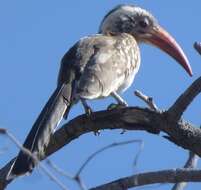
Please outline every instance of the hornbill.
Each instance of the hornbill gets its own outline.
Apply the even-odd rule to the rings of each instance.
[[[97,99],[110,96],[114,97],[119,104],[127,106],[127,103],[120,97],[119,93],[124,91],[131,85],[140,66],[140,56],[139,43],[146,43],[155,45],[174,58],[186,71],[192,77],[192,71],[187,58],[183,51],[171,35],[162,28],[152,14],[145,10],[137,6],[131,5],[119,5],[110,11],[101,22],[98,34],[93,35],[82,38],[69,49],[62,59],[58,79],[57,87],[50,98],[37,119],[34,124],[23,145],[27,149],[40,160],[45,155],[44,151],[49,142],[51,136],[54,132],[56,127],[63,117],[67,117],[69,111],[72,106],[80,100],[88,114],[91,108],[87,105],[86,99]],[[32,158],[21,150],[18,155],[8,174],[8,178],[18,176],[32,171],[36,163]]]

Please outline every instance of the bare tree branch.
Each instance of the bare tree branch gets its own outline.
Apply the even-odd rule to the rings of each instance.
[[[186,182],[190,182],[188,181],[195,182],[200,182],[201,180],[201,170],[187,169],[172,169],[170,170],[165,170],[152,172],[142,173],[119,179],[103,185],[89,189],[90,190],[125,190],[125,189],[137,187],[150,184],[163,183],[176,183],[185,181]]]
[[[189,152],[189,157],[184,167],[185,168],[196,168],[199,158],[197,155],[191,152]],[[178,183],[173,186],[172,190],[182,190],[186,187],[187,183],[185,182],[180,182],[182,183]]]
[[[190,151],[189,153],[189,157],[184,167],[185,168],[194,168],[198,165],[197,164],[199,157],[197,155]],[[180,182],[182,183],[178,183],[173,186],[172,190],[183,190],[187,185],[187,183],[185,182]],[[201,43],[195,42],[194,45],[195,50],[201,55]]]
[[[83,134],[91,132],[95,130],[112,129],[141,130],[146,131],[150,133],[157,134],[163,132],[167,134],[166,138],[181,147],[189,150],[200,156],[201,156],[201,130],[189,123],[183,120],[176,121],[183,112],[187,107],[199,93],[201,90],[201,76],[181,95],[175,103],[168,111],[164,112],[159,112],[153,111],[149,109],[145,109],[137,107],[130,107],[119,109],[110,110],[95,112],[89,117],[85,115],[78,116],[64,125],[53,135],[47,148],[45,151],[44,159]],[[0,170],[0,186],[6,187],[5,186],[12,181],[6,180],[4,175],[11,165],[13,161],[11,161]]]
[[[170,108],[168,111],[168,114],[171,115],[172,119],[173,117],[175,121],[178,121],[181,117],[183,113],[186,109],[192,102],[195,97],[201,92],[201,77],[199,77],[186,91],[182,94]]]
[[[200,76],[183,94],[179,97],[173,105],[168,111],[168,115],[169,113],[173,119],[174,116],[176,122],[177,121],[181,118],[181,117],[183,113],[196,96],[201,92],[201,83]],[[195,50],[201,55],[201,43],[197,42],[195,42],[194,45]]]
[[[178,145],[186,149],[190,150],[200,156],[201,156],[201,130],[186,121],[182,120],[175,122],[175,117],[170,114],[172,112],[172,108],[177,108],[179,104],[185,100],[190,104],[190,100],[192,101],[198,93],[198,85],[201,91],[201,76],[181,95],[173,106],[166,112],[160,113],[146,109],[141,108],[137,107],[131,107],[115,110],[94,112],[90,118],[83,115],[77,117],[66,124],[55,133],[51,140],[49,145],[46,150],[46,156],[49,155],[78,137],[83,134],[90,132],[94,130],[109,129],[115,129],[138,130],[143,130],[147,131],[151,133],[158,134],[162,131],[168,134],[169,139]],[[192,91],[193,93],[189,92]]]
[[[49,159],[46,159],[46,162],[49,167],[60,175],[65,177],[69,179],[73,179],[74,177],[75,176],[67,172],[60,168]]]
[[[141,92],[137,90],[135,91],[135,95],[145,102],[150,108],[151,109],[154,111],[160,111],[154,102],[152,97],[149,97],[144,94]]]

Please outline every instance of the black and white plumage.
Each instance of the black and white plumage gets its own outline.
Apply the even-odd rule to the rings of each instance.
[[[140,53],[138,44],[142,42],[153,44],[161,49],[176,59],[187,72],[192,75],[191,68],[185,55],[180,47],[172,37],[163,29],[159,25],[155,18],[147,11],[139,7],[128,5],[122,5],[116,7],[105,16],[100,26],[100,34],[90,36],[80,39],[63,57],[58,78],[58,84],[56,89],[39,116],[32,128],[24,143],[24,147],[31,151],[39,160],[43,157],[44,151],[49,142],[51,135],[62,118],[67,115],[72,105],[81,100],[87,111],[86,99],[93,99],[102,98],[112,95],[120,104],[127,105],[125,101],[118,94],[124,91],[131,85],[140,66]],[[36,163],[27,155],[20,151],[8,175],[9,178],[23,174],[32,170]]]

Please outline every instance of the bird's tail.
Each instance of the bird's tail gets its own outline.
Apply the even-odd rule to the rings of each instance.
[[[72,84],[63,84],[59,86],[58,86],[51,96],[43,109],[35,122],[24,143],[23,146],[31,152],[33,156],[40,160],[44,155],[44,151],[48,144],[51,136],[53,133],[56,127],[59,123],[65,114],[66,115],[69,110],[71,97],[72,88]],[[32,171],[36,164],[36,161],[22,150],[21,150],[15,160],[7,176],[8,179],[11,179],[15,177]]]

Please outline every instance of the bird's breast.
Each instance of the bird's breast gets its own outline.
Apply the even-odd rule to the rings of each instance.
[[[139,69],[140,65],[140,51],[138,45],[136,41],[132,36],[128,35],[127,34],[117,46],[119,57],[124,68],[122,69],[121,69],[123,72],[124,78],[118,88],[117,91],[122,92],[126,90],[126,89],[130,87],[135,77],[135,76]],[[117,71],[118,73],[118,68]],[[120,69],[119,72],[120,73]]]
[[[78,83],[76,92],[78,93],[80,97],[87,99],[92,99],[105,97],[109,96],[112,92],[117,91],[123,91],[127,89],[132,83],[135,75],[138,71],[140,63],[140,54],[137,42],[135,40],[131,35],[127,34],[122,34],[118,36],[103,36],[105,35],[94,36],[87,38],[79,45],[77,57],[79,61],[74,63],[80,67],[84,65],[83,69],[81,70],[81,74]]]

